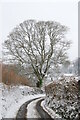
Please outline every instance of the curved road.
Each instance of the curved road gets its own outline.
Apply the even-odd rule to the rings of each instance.
[[[23,104],[18,111],[17,116],[16,114],[16,119],[19,118],[23,118],[28,119],[26,118],[27,108],[28,104],[33,101],[40,98],[41,97],[37,98],[36,98],[28,101]]]
[[[23,104],[18,111],[17,116],[16,114],[16,119],[20,118],[24,119],[23,118],[26,120],[27,120],[26,115],[27,111],[27,107],[29,103],[40,98],[42,97],[40,97],[38,98],[36,98],[28,101]],[[44,99],[43,98],[39,100],[36,105],[36,109],[39,114],[41,118],[45,119],[48,118],[49,120],[53,120],[49,114],[41,107],[41,103]],[[39,117],[39,119],[40,119],[40,118]],[[38,120],[38,119],[37,118],[37,120]]]
[[[50,120],[55,120],[52,118],[51,117],[41,106],[41,102],[45,99],[42,99],[38,101],[36,105],[36,108],[41,117],[41,118],[46,119],[48,118]]]

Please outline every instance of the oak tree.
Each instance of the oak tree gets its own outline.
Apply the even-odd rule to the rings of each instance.
[[[7,60],[9,57],[9,60],[16,61],[16,63],[20,62],[20,65],[24,66],[24,68],[28,66],[31,67],[33,74],[33,75],[37,77],[38,82],[37,86],[41,86],[43,79],[44,81],[45,76],[49,70],[53,66],[55,71],[55,68],[59,68],[59,65],[63,64],[68,58],[67,55],[67,51],[70,46],[70,42],[68,39],[67,41],[65,35],[67,32],[68,28],[65,26],[60,24],[60,23],[52,21],[40,21],[32,20],[28,20],[21,23],[16,27],[13,30],[9,35],[7,40],[6,40],[4,44],[6,49],[5,51],[7,56]],[[29,74],[31,74],[30,72]]]

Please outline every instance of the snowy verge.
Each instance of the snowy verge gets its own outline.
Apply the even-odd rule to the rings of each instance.
[[[3,84],[0,86],[2,91],[2,95],[0,101],[2,101],[2,106],[1,104],[2,108],[0,110],[1,116],[0,114],[0,119],[1,117],[4,118],[15,118],[18,111],[21,105],[27,101],[32,99],[44,96],[44,94],[40,93],[41,92],[35,89],[37,88],[33,88],[28,86],[11,86],[9,87]]]
[[[17,102],[19,103],[13,104],[12,104],[9,110],[10,111],[7,111],[5,118],[16,118],[16,115],[21,105],[26,102],[32,99],[40,97],[41,97],[45,96],[41,94],[37,95],[27,95],[27,96],[22,98],[22,99]]]
[[[41,105],[44,110],[52,117],[50,118],[55,118],[53,119],[59,118],[57,119],[62,118],[57,114],[53,111],[53,110],[46,106],[45,101],[45,100],[41,102]]]
[[[1,110],[2,112],[2,93],[0,89],[0,120],[2,119]]]
[[[2,112],[2,88],[3,86],[1,82],[0,84],[0,120],[2,119],[1,110]]]

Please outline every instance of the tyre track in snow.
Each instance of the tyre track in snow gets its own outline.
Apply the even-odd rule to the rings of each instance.
[[[26,115],[27,111],[27,107],[29,103],[40,98],[42,97],[40,97],[38,98],[36,98],[28,101],[23,104],[18,111],[17,116],[16,114],[16,119],[22,118],[23,119],[27,120]]]
[[[42,108],[41,103],[44,99],[41,97],[37,98],[36,98],[28,101],[23,104],[18,111],[17,116],[16,114],[16,119],[18,120],[19,119],[23,120],[21,119],[28,120],[28,118],[26,118],[27,108],[28,104],[29,104],[34,101],[38,99],[40,99],[36,104],[36,109],[39,114],[41,118],[37,118],[37,120],[39,120],[43,119],[41,120],[45,119],[46,120],[48,117],[48,120],[55,120],[53,119],[52,119],[50,115]],[[41,98],[42,98],[42,99],[41,100]]]

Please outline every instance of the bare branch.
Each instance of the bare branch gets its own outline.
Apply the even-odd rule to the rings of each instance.
[[[65,38],[65,34],[67,31],[68,30],[67,27],[64,26],[59,23],[51,21],[38,21],[38,22],[34,20],[28,20],[21,23],[15,28],[13,30],[9,35],[8,38],[9,39],[5,41],[5,49],[6,47],[5,54],[8,50],[8,55],[10,55],[12,56],[12,60],[15,59],[15,60],[20,62],[21,65],[25,64],[27,66],[29,60],[29,65],[31,66],[33,71],[37,77],[39,81],[44,78],[47,72],[48,72],[52,65],[55,66],[63,63],[67,58],[67,50],[70,46],[70,41],[67,41]]]

